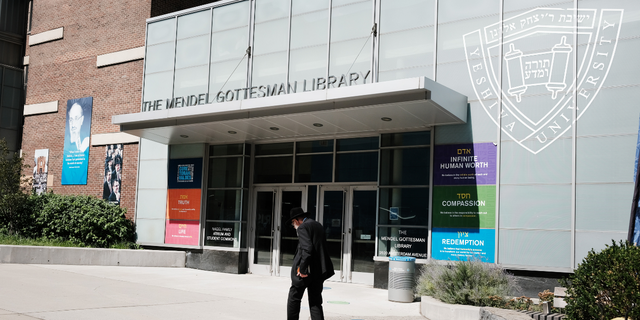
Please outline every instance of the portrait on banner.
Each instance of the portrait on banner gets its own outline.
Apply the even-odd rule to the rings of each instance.
[[[61,182],[62,185],[86,185],[87,181],[91,123],[93,97],[85,97],[83,98],[68,100],[67,105],[67,110],[65,134],[63,162]]]
[[[103,199],[115,204],[120,204],[121,198],[122,173],[123,155],[123,144],[114,144],[105,146],[105,153],[103,187]]]
[[[46,193],[47,189],[48,167],[48,159],[49,149],[39,149],[35,150],[34,161],[35,162],[33,172],[33,188],[36,194]]]

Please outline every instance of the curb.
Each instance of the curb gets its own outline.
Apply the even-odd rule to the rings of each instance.
[[[449,320],[453,319],[458,320],[531,320],[531,317],[522,313],[513,310],[485,307],[480,307],[452,304],[448,304],[427,296],[422,296],[421,299],[420,309],[422,315],[431,320]]]
[[[185,252],[179,251],[143,250],[119,249],[82,248],[66,247],[24,246],[4,245],[0,245],[0,263],[33,264],[80,265],[113,266],[161,267],[185,267]]]

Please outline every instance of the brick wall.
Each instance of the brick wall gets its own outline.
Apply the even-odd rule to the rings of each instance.
[[[50,42],[28,47],[26,53],[30,59],[26,105],[58,100],[59,104],[58,112],[25,117],[22,149],[25,160],[32,168],[24,172],[28,176],[32,175],[34,150],[39,149],[49,149],[49,174],[53,176],[53,183],[47,187],[58,194],[89,194],[102,198],[105,150],[105,146],[91,147],[89,153],[89,171],[86,185],[61,186],[60,181],[63,156],[67,100],[93,96],[93,108],[91,134],[119,132],[119,127],[110,123],[113,115],[139,112],[140,108],[143,71],[143,61],[139,60],[100,68],[96,67],[96,56],[143,46],[145,41],[145,22],[151,11],[151,0],[121,1],[104,0],[84,1],[34,0],[32,35],[64,26],[64,38]],[[138,144],[126,144],[124,148],[121,206],[128,209],[127,217],[133,218],[135,213],[135,197],[138,157]]]

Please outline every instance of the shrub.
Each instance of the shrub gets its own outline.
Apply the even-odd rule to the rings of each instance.
[[[611,319],[617,317],[640,319],[640,248],[622,240],[618,246],[612,239],[612,245],[607,247],[597,254],[592,249],[572,275],[560,281],[567,289],[566,307],[565,312],[569,320]]]
[[[28,193],[30,189],[30,181],[22,174],[23,168],[29,167],[24,165],[23,160],[17,153],[9,151],[5,140],[0,138],[0,231],[9,234],[18,234],[20,230],[31,223],[31,211],[27,205]]]
[[[87,246],[98,247],[110,247],[121,242],[136,242],[135,227],[132,221],[125,217],[126,210],[96,197],[88,196],[57,195],[52,193],[31,196],[30,202],[33,208],[40,211],[34,213],[36,230],[30,236],[36,238],[41,237],[47,239],[53,239],[66,240]]]
[[[479,306],[491,306],[498,307],[504,305],[503,297],[507,296],[517,288],[515,277],[505,272],[500,266],[481,262],[478,258],[465,261],[449,262],[443,265],[431,260],[422,267],[416,290],[417,294],[431,296],[446,303]]]

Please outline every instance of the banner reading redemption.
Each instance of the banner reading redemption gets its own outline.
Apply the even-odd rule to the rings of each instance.
[[[432,258],[442,260],[466,260],[472,258],[476,258],[486,262],[493,263],[495,259],[496,189],[496,181],[497,147],[492,143],[478,143],[474,144],[464,144],[436,146],[434,150],[434,175],[432,231]]]

